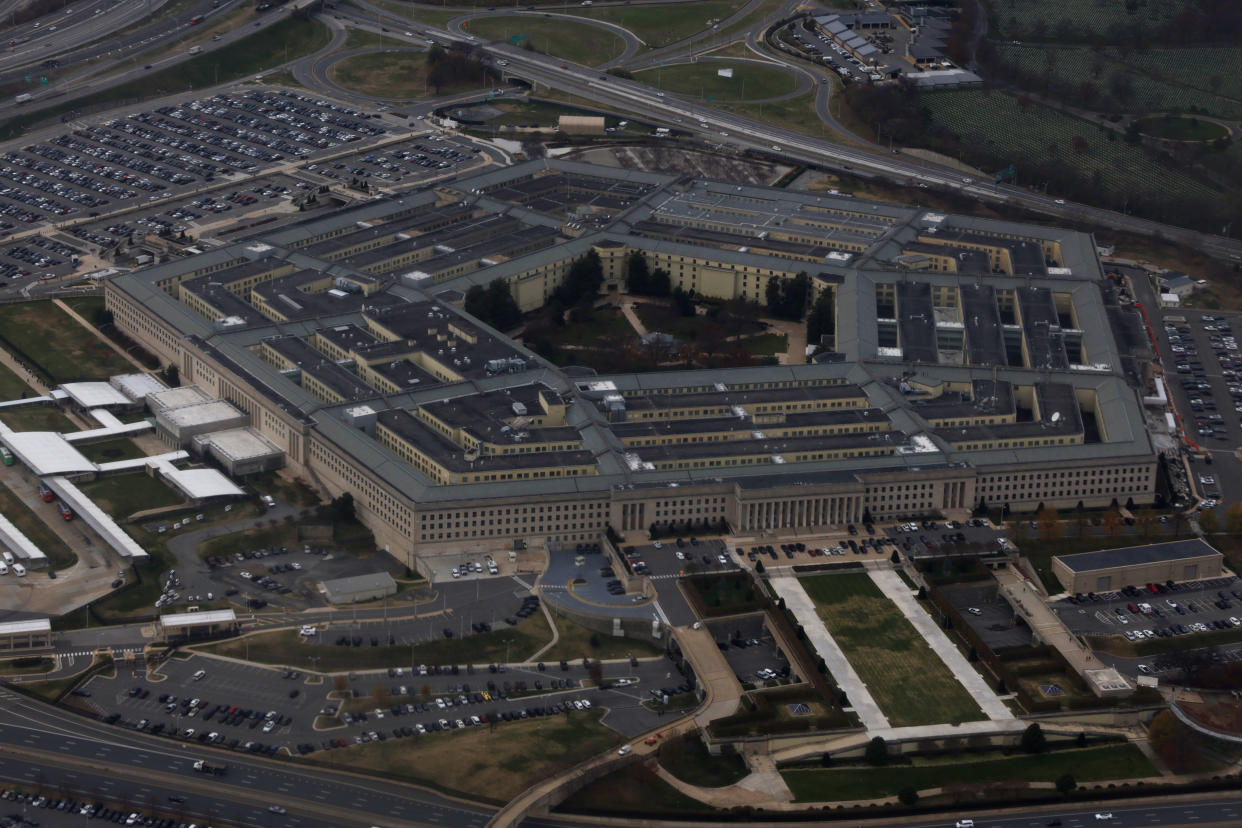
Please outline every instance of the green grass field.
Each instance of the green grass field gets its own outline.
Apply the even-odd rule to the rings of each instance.
[[[674,776],[687,783],[703,787],[721,787],[734,784],[750,773],[745,760],[737,754],[714,756],[709,753],[699,734],[694,734],[667,742],[659,747],[659,763]],[[678,698],[693,694],[681,694]]]
[[[106,512],[114,518],[124,518],[136,512],[160,507],[177,505],[183,502],[182,498],[171,488],[159,479],[143,473],[135,473],[97,478],[93,481],[79,484],[79,488],[101,507]]]
[[[978,720],[983,717],[981,710],[944,663],[931,649],[925,640],[864,573],[801,578],[801,583],[815,603],[820,616],[890,722],[894,727]]]
[[[7,518],[40,549],[45,553],[51,569],[63,569],[76,562],[77,556],[61,538],[53,532],[44,520],[32,510],[37,508],[45,510],[44,515],[59,521],[60,517],[54,504],[44,503],[36,494],[32,485],[28,497],[20,497],[7,487],[0,485],[0,513]]]
[[[49,301],[41,301],[0,306],[0,337],[25,354],[13,354],[19,358],[33,364],[44,377],[54,383],[78,380],[102,380],[113,374],[131,372],[133,366],[113,350],[111,346],[76,323],[61,309]]]
[[[625,47],[620,37],[601,27],[554,18],[543,19],[523,16],[519,17],[485,17],[471,20],[465,28],[474,35],[489,41],[508,40],[520,35],[525,37],[534,51],[588,66],[598,65],[619,56]]]
[[[1035,103],[1022,107],[1013,95],[985,90],[936,92],[922,96],[921,101],[934,120],[959,135],[964,145],[980,147],[991,156],[1002,156],[1016,149],[1072,166],[1087,180],[1098,181],[1104,202],[1119,201],[1125,192],[1164,197],[1171,193],[1216,197],[1221,194],[1207,185],[1161,164],[1142,147],[1129,144],[1120,139],[1110,140],[1100,127]],[[1080,152],[1074,148],[1074,136],[1084,137],[1088,145]]]
[[[924,761],[916,759],[915,764],[884,767],[849,767],[837,769],[802,769],[782,771],[782,776],[798,802],[808,802],[868,799],[892,796],[907,786],[920,790],[961,782],[980,783],[1010,781],[1054,781],[1064,773],[1069,773],[1080,783],[1138,778],[1159,775],[1151,763],[1139,749],[1132,745],[1124,744],[982,760],[942,757]]]
[[[50,404],[34,404],[0,411],[0,420],[13,429],[19,431],[44,431],[71,432],[79,430],[79,426],[67,417],[61,410]]]
[[[627,29],[649,46],[658,47],[680,40],[710,28],[715,23],[732,15],[746,4],[746,0],[698,0],[692,3],[674,3],[665,5],[603,6],[592,8],[575,8],[573,13],[578,16],[615,23]]]
[[[261,73],[320,50],[330,42],[330,33],[326,25],[316,20],[301,20],[290,17],[221,48],[163,70],[153,71],[143,77],[80,97],[65,96],[54,105],[24,112],[0,125],[0,138],[16,137],[32,126],[71,110],[98,109],[101,105],[127,103],[204,88]]]
[[[433,94],[451,94],[477,88],[476,84],[456,86],[442,86],[437,89],[428,86],[428,67],[425,53],[407,49],[370,53],[348,57],[333,64],[329,71],[332,80],[343,87],[362,94],[384,98],[411,99],[426,97]]]
[[[0,364],[0,399],[5,401],[22,398],[28,396],[35,396],[36,392],[20,377],[5,365]]]
[[[681,64],[646,70],[635,75],[638,80],[673,93],[718,101],[749,101],[771,98],[792,93],[797,87],[796,78],[790,73],[775,66],[751,61],[730,61],[713,60],[687,64]],[[733,76],[729,78],[719,76],[718,70],[732,68]]]
[[[392,739],[316,754],[308,762],[357,772],[368,770],[441,789],[461,792],[472,798],[505,803],[539,781],[552,777],[621,742],[621,736],[600,722],[602,711],[592,711],[516,722],[502,722],[493,727],[470,727],[449,732],[430,733],[414,739]]]

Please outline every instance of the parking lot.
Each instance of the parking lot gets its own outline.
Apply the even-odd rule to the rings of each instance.
[[[387,145],[381,149],[364,151],[325,163],[308,162],[301,168],[323,179],[348,182],[356,180],[378,187],[400,186],[405,187],[431,177],[457,172],[474,164],[478,156],[478,152],[468,140],[431,135]]]
[[[115,677],[95,676],[76,692],[80,701],[110,723],[180,739],[269,755],[286,748],[291,754],[333,749],[378,739],[414,737],[439,730],[560,714],[566,705],[575,710],[609,707],[609,725],[629,736],[651,728],[656,715],[640,706],[647,688],[664,685],[674,673],[665,658],[605,664],[602,671],[607,688],[594,687],[582,661],[551,662],[534,665],[419,665],[347,675],[339,691],[337,679],[306,672],[195,656],[166,661],[150,679],[120,670]]]
[[[1024,623],[1015,623],[1015,615],[1007,602],[1000,598],[997,586],[993,583],[984,586],[968,585],[949,585],[941,588],[941,592],[960,613],[962,617],[981,638],[987,646],[995,650],[1018,647],[1025,647],[1033,645],[1033,638],[1030,628]]]
[[[741,683],[752,683],[761,686],[766,682],[789,677],[790,671],[789,663],[765,628],[763,618],[757,617],[719,621],[710,621],[706,624],[727,662]]]
[[[1175,585],[1171,588],[1161,584],[1158,594],[1142,587],[1132,587],[1123,592],[1071,596],[1050,604],[1070,629],[1078,635],[1122,635],[1133,641],[1147,638],[1186,636],[1186,647],[1195,647],[1194,633],[1242,626],[1242,583],[1231,576]]]
[[[625,547],[624,554],[628,564],[636,573],[649,575],[653,577],[675,577],[696,572],[710,572],[725,571],[737,568],[736,562],[730,558],[728,547],[719,539],[680,539],[655,542],[648,545]]]

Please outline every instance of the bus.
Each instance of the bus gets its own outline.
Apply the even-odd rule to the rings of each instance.
[[[51,489],[41,482],[38,487],[38,492],[43,502],[48,503],[52,502],[54,499],[54,494]]]
[[[57,505],[60,510],[62,518],[66,521],[72,520],[74,515],[70,508],[62,501],[58,501]]]
[[[14,465],[14,456],[6,447],[0,446],[0,458],[5,466],[10,466]]]

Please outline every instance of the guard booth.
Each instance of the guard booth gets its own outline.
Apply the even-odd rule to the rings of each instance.
[[[162,615],[159,620],[160,628],[163,640],[171,644],[192,640],[218,638],[236,634],[239,627],[235,613],[231,608],[226,610],[198,611]]]

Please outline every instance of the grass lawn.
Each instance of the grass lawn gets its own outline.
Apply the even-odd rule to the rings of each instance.
[[[983,717],[981,710],[944,663],[931,649],[925,640],[865,574],[845,574],[801,578],[802,584],[815,603],[820,616],[890,722],[894,727],[978,720]]]
[[[604,6],[593,8],[575,8],[574,15],[615,23],[627,29],[650,47],[659,47],[683,39],[706,29],[735,13],[746,4],[746,0],[697,0],[693,3],[679,3],[625,6]]]
[[[788,337],[783,334],[763,334],[741,340],[740,344],[749,353],[759,356],[766,356],[786,353],[788,349]]]
[[[814,93],[807,93],[796,97],[769,103],[730,103],[716,104],[717,108],[758,121],[816,137],[829,138],[842,143],[857,143],[852,139],[847,139],[825,125],[816,113]]]
[[[585,23],[572,22],[563,18],[534,18],[527,16],[512,17],[488,17],[473,19],[464,28],[476,36],[489,41],[507,40],[523,34],[534,51],[588,66],[598,65],[619,56],[624,49],[624,43],[620,37],[604,28]]]
[[[682,793],[644,765],[634,763],[585,786],[556,807],[553,813],[574,812],[605,813],[621,813],[628,819],[643,813],[688,812],[707,812],[713,810],[710,806]]]
[[[39,431],[74,432],[80,430],[79,426],[67,417],[61,410],[50,404],[34,404],[0,412],[0,420],[16,431]]]
[[[103,463],[124,460],[135,459],[147,456],[145,452],[130,438],[117,438],[104,441],[78,446],[78,450],[88,459],[96,463]]]
[[[402,17],[411,17],[411,27],[420,22],[441,28],[449,21],[472,10],[468,8],[438,10],[425,8],[404,3],[392,2],[388,0],[377,0],[373,5],[391,12]]]
[[[636,333],[618,307],[610,305],[593,308],[589,319],[569,322],[560,332],[559,340],[562,344],[583,347],[590,347],[599,345],[601,341],[611,337],[628,338],[635,337]]]
[[[734,784],[749,774],[749,770],[743,758],[736,754],[713,756],[709,753],[698,732],[685,737],[667,742],[659,748],[658,755],[660,764],[678,779],[693,785],[705,787],[721,787]]]
[[[410,48],[413,44],[407,39],[398,39],[373,32],[350,28],[348,28],[345,42],[342,48],[348,50],[363,48],[378,47]]]
[[[132,372],[131,364],[114,351],[111,346],[74,322],[58,307],[49,301],[41,301],[0,306],[0,339],[19,360],[32,365],[48,380],[57,383],[75,380],[102,380],[113,374]]]
[[[7,401],[36,395],[35,391],[20,377],[5,365],[0,364],[0,400]]]
[[[618,638],[591,630],[567,618],[554,615],[559,637],[556,645],[540,656],[541,660],[548,662],[579,659],[586,657],[604,660],[627,658],[631,655],[640,658],[664,654],[664,645],[646,639]],[[530,617],[542,616],[541,612]]]
[[[55,660],[51,658],[34,656],[36,657],[25,657],[0,661],[0,675],[10,676],[43,673],[50,671],[55,667]]]
[[[636,73],[636,79],[672,93],[716,101],[749,101],[770,98],[792,93],[797,87],[796,78],[789,72],[775,66],[751,61],[728,61],[712,60],[689,64],[678,64]],[[733,76],[729,78],[719,76],[718,69],[733,68]]]
[[[438,788],[461,791],[472,798],[504,803],[535,783],[562,772],[621,742],[621,737],[598,721],[603,711],[592,711],[517,722],[502,722],[493,727],[482,727],[427,734],[414,739],[391,739],[313,755],[309,762],[356,771],[373,771]]]
[[[1158,138],[1182,141],[1212,141],[1228,135],[1228,130],[1220,124],[1191,117],[1162,116],[1140,120],[1137,125],[1141,133]]]
[[[551,632],[542,613],[535,613],[512,628],[502,623],[490,633],[427,641],[412,645],[347,647],[332,644],[336,636],[331,628],[320,632],[320,637],[328,644],[307,644],[299,637],[296,630],[279,630],[203,646],[206,651],[260,663],[287,665],[300,668],[310,667],[327,672],[371,669],[419,663],[440,664],[484,664],[503,661],[522,661],[550,640]],[[434,630],[447,626],[457,631],[455,619],[432,622]],[[363,631],[364,640],[370,635]]]
[[[208,87],[264,72],[318,51],[329,43],[331,35],[327,26],[316,20],[303,20],[289,17],[228,45],[162,70],[149,72],[141,78],[78,97],[66,96],[53,105],[22,113],[0,125],[0,138],[14,138],[32,126],[71,110],[89,108],[93,111],[106,104],[127,103]]]
[[[468,91],[483,87],[486,83],[472,83],[431,88],[427,85],[428,70],[425,52],[403,49],[391,51],[369,53],[350,57],[333,64],[329,71],[333,81],[346,88],[367,95],[385,98],[420,98],[437,93],[442,95]]]
[[[300,479],[291,481],[275,472],[265,472],[244,477],[244,483],[252,487],[261,494],[269,494],[276,498],[287,502],[294,506],[301,508],[311,507],[319,504],[319,496],[317,492]]]
[[[1025,781],[1054,781],[1067,771],[1080,783],[1159,775],[1145,755],[1133,745],[1125,744],[1081,749],[1061,750],[1039,755],[1027,755],[980,760],[949,757],[938,757],[924,761],[916,759],[914,764],[883,767],[851,767],[836,769],[804,769],[783,771],[782,775],[797,801],[806,802],[869,799],[894,795],[905,786],[919,790],[961,782],[982,783],[1018,780]]]
[[[57,520],[61,519],[54,504],[43,503],[37,496],[32,485],[28,497],[20,497],[7,487],[0,485],[0,512],[7,518],[33,543],[47,555],[49,567],[58,570],[70,566],[77,561],[76,554],[69,547],[32,509],[40,507],[45,510],[45,516]],[[32,570],[31,578],[36,574]]]
[[[62,300],[67,305],[89,322],[94,323],[96,314],[105,308],[105,299],[101,296],[78,296],[74,297],[68,297]]]
[[[38,682],[24,682],[19,685],[23,691],[48,702],[54,702],[63,695],[81,679],[81,673],[70,677]]]
[[[79,485],[81,490],[113,518],[124,518],[136,512],[162,507],[181,504],[183,500],[174,490],[159,479],[143,473],[134,473],[99,478]]]

